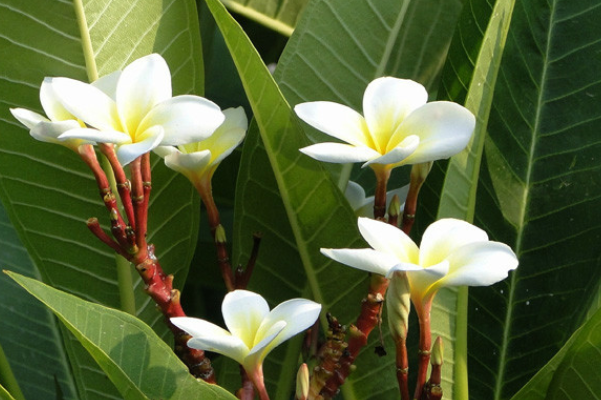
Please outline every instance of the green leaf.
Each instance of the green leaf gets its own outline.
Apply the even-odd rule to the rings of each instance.
[[[601,378],[597,366],[601,361],[601,310],[599,310],[580,328],[576,331],[563,347],[544,368],[539,371],[511,400],[519,400],[592,399],[601,399]]]
[[[0,11],[3,23],[0,29],[0,52],[4,59],[0,66],[0,90],[3,94],[0,105],[0,197],[13,224],[45,282],[90,300],[118,308],[120,301],[114,257],[111,251],[88,232],[84,222],[90,217],[97,215],[107,228],[108,221],[92,177],[78,157],[63,147],[37,142],[29,137],[26,130],[9,113],[8,107],[22,107],[41,112],[39,101],[39,86],[44,76],[64,76],[87,81],[86,76],[104,75],[143,55],[158,51],[165,57],[172,70],[174,94],[199,93],[203,90],[202,63],[195,4],[190,0],[164,2],[157,0],[141,2],[88,1],[80,2],[38,0],[34,1],[0,0]],[[154,243],[165,271],[176,274],[176,285],[183,283],[196,241],[199,202],[194,190],[184,178],[168,170],[153,159],[153,190],[149,223],[150,241]],[[110,397],[110,390],[97,391],[93,388],[106,386],[102,372],[84,367],[92,360],[76,361],[72,356],[79,351],[70,339],[66,343],[74,368],[81,397],[92,399]],[[138,315],[165,336],[168,332],[138,278],[135,282]]]
[[[138,319],[126,313],[88,302],[50,287],[36,280],[14,273],[7,274],[48,307],[65,325],[89,352],[118,389],[124,399],[235,399],[235,397],[216,385],[211,385],[196,379],[188,372],[187,368],[175,355],[169,346],[158,337],[151,328]]]
[[[16,400],[1,384],[0,387],[0,399],[5,400]]]
[[[286,36],[291,35],[302,12],[309,0],[221,0],[233,12],[238,13]]]
[[[490,18],[484,31],[479,30],[474,21],[473,7],[468,7],[459,24],[458,34],[451,48],[449,58],[443,79],[443,87],[448,89],[444,96],[453,100],[465,96],[464,105],[475,115],[477,123],[472,139],[464,151],[451,158],[448,164],[440,199],[437,219],[446,218],[457,218],[473,223],[481,161],[495,86],[511,19],[514,1],[498,0],[492,10],[480,14],[480,18]],[[468,390],[467,356],[468,296],[467,288],[448,288],[438,295],[432,314],[432,335],[444,337],[446,353],[445,363],[447,367],[443,369],[444,392],[449,398],[464,399],[469,397]],[[476,52],[474,64],[465,54],[465,50]],[[470,43],[465,43],[463,38],[469,38]],[[460,88],[458,94],[456,88]]]
[[[470,388],[472,398],[508,399],[549,361],[582,323],[599,288],[601,251],[597,245],[601,234],[601,210],[598,206],[601,195],[601,174],[597,158],[601,148],[597,121],[601,118],[599,72],[601,68],[601,30],[596,22],[601,16],[601,8],[590,4],[565,1],[516,2],[493,101],[478,192],[475,223],[488,231],[491,238],[510,244],[520,258],[520,265],[507,280],[491,288],[470,288],[469,320]]]
[[[28,295],[17,285],[3,274],[0,278],[0,317],[0,356],[5,356],[3,365],[9,365],[26,399],[55,398],[55,379],[62,391],[65,399],[77,398],[75,385],[73,381],[60,334],[53,316],[44,306]],[[39,275],[32,263],[25,249],[20,242],[2,206],[0,204],[0,266],[39,279]],[[6,376],[1,367],[0,382],[5,382]],[[4,385],[10,390],[10,386]]]

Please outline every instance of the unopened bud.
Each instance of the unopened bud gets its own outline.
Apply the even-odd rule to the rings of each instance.
[[[306,400],[308,396],[309,392],[309,371],[306,363],[303,363],[300,367],[297,374],[296,387],[296,400]]]
[[[216,227],[215,234],[215,242],[218,243],[225,243],[227,242],[226,233],[224,227],[220,224]]]
[[[442,339],[439,335],[439,337],[437,337],[432,347],[431,356],[430,361],[433,366],[441,366],[443,363],[443,356],[444,348]]]
[[[395,340],[402,340],[406,339],[409,319],[410,305],[410,290],[408,280],[405,271],[395,271],[391,277],[389,286],[386,295],[386,303],[389,327],[392,335]]]
[[[429,162],[414,164],[412,167],[410,175],[410,181],[415,182],[423,183],[426,179],[428,175],[431,170],[433,162]]]
[[[398,195],[395,194],[391,200],[388,209],[388,213],[389,217],[398,217],[401,207],[401,202]]]

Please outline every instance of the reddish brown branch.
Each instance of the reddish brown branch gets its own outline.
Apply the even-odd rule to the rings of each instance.
[[[135,229],[135,218],[131,198],[131,184],[127,178],[122,166],[121,165],[118,160],[114,149],[114,145],[110,144],[98,144],[101,151],[108,160],[114,175],[118,192],[127,218],[130,225]]]

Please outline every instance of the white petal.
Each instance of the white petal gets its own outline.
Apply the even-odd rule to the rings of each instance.
[[[45,78],[42,83],[40,89],[40,101],[46,114],[50,120],[55,121],[74,120],[75,118],[60,102],[52,84],[52,78]]]
[[[367,201],[364,190],[357,182],[349,181],[345,190],[344,194],[351,207],[355,211],[359,210],[364,206]]]
[[[425,296],[432,293],[432,285],[443,278],[449,272],[449,264],[447,260],[427,268],[422,268],[407,272],[407,276],[409,280],[413,301],[420,301]],[[399,270],[403,270],[400,267]]]
[[[363,100],[363,110],[366,122],[373,137],[377,137],[383,152],[386,147],[388,141],[402,121],[412,112],[426,103],[428,96],[427,92],[424,87],[420,84],[411,80],[407,80],[390,77],[383,77],[375,80],[370,83],[366,89]]]
[[[225,323],[232,334],[238,337],[250,348],[254,346],[256,334],[263,320],[269,313],[269,307],[265,299],[261,296],[255,293],[244,290],[235,290],[226,295],[222,304],[222,312]]]
[[[247,372],[253,371],[262,364],[264,359],[267,355],[276,345],[270,346],[279,334],[284,330],[287,325],[285,321],[280,320],[270,326],[268,330],[261,335],[261,339],[249,352],[244,362],[244,367]]]
[[[144,118],[155,106],[164,101],[171,98],[172,94],[170,70],[164,59],[159,54],[152,54],[135,60],[124,69],[118,81],[116,92],[116,102],[123,124],[127,126],[128,132],[135,132],[138,126]]]
[[[381,155],[377,152],[367,147],[360,147],[338,143],[329,143],[320,143],[299,149],[301,152],[319,161],[322,161],[336,163],[345,163],[364,162]]]
[[[420,137],[420,146],[414,153],[405,160],[404,164],[413,164],[449,158],[463,150],[467,145],[473,133],[475,125],[475,118],[472,113],[465,108],[455,103],[449,102],[433,102],[427,104],[411,113],[396,132],[393,142],[409,135],[416,135]]]
[[[488,240],[486,232],[479,228],[462,220],[452,219],[442,219],[431,224],[424,232],[420,246],[420,265],[427,267],[436,264],[447,258],[450,254],[458,248],[470,243],[477,242],[484,242]]]
[[[138,132],[142,131],[151,126],[158,125],[163,126],[165,134],[164,139],[161,145],[182,145],[188,143],[197,142],[207,138],[223,123],[225,117],[218,106],[212,102],[201,97],[188,95],[183,95],[166,100],[154,107],[144,119],[138,128]]]
[[[399,263],[399,262],[395,256],[376,251],[372,249],[327,249],[323,248],[319,251],[324,255],[338,262],[361,270],[386,276],[390,269]]]
[[[214,158],[211,164],[218,164],[226,157],[231,154],[236,147],[241,143],[245,136],[248,125],[248,121],[245,113],[243,107],[239,107],[235,109],[231,108],[224,110],[225,120],[216,130],[213,134],[202,142],[202,148],[210,150]]]
[[[162,158],[164,158],[169,155],[171,154],[180,152],[176,147],[172,146],[159,146],[154,149],[153,148],[153,152]]]
[[[418,264],[419,258],[419,250],[416,244],[401,230],[396,227],[384,222],[366,218],[359,218],[358,223],[359,229],[363,237],[376,251],[387,254],[396,258],[397,263],[407,263]]]
[[[51,78],[51,83],[55,93],[65,108],[72,114],[83,121],[88,125],[94,128],[102,130],[108,130],[123,131],[114,101],[99,89],[89,84],[66,78]]]
[[[398,196],[401,203],[400,208],[397,212],[402,213],[409,188],[409,184],[404,186],[387,192],[386,199],[386,203],[389,205],[394,195]],[[363,206],[355,210],[356,216],[364,217],[373,218],[373,208],[375,200],[375,196],[370,196],[366,198]]]
[[[63,139],[61,135],[68,131],[82,129],[77,121],[73,120],[67,120],[69,121],[51,122],[47,122],[43,121],[35,125],[30,132],[31,136],[37,140],[45,142],[62,144]]]
[[[222,354],[231,358],[242,364],[249,351],[249,350],[241,340],[222,328],[205,320],[186,317],[177,317],[169,319],[174,325],[191,335],[193,337],[187,343],[190,347],[203,350],[213,351]]]
[[[454,251],[448,259],[450,266],[449,274],[440,282],[441,286],[459,286],[463,285],[474,286],[488,286],[498,282],[504,279],[508,276],[508,271],[516,269],[518,265],[518,261],[516,255],[507,245],[497,242],[479,242],[466,245]]]
[[[324,101],[297,104],[294,109],[297,115],[308,124],[332,137],[339,139],[350,144],[361,146],[373,147],[373,142],[369,134],[364,118],[359,113],[347,106],[336,103]]]
[[[40,122],[49,122],[50,120],[43,116],[35,112],[22,108],[11,108],[10,111],[13,116],[20,122],[28,128],[31,129]]]
[[[257,332],[255,339],[255,345],[251,351],[253,353],[260,349],[259,362],[271,351],[280,344],[310,327],[315,323],[321,310],[321,305],[312,301],[304,299],[293,299],[284,302],[275,307],[267,316],[263,321]],[[276,336],[272,336],[274,332],[278,332]]]
[[[187,154],[182,153],[178,151],[171,153],[164,158],[165,164],[167,167],[190,177],[194,174],[201,174],[204,168],[208,166],[211,160],[211,153],[208,149],[204,151]]]
[[[99,89],[110,97],[111,99],[116,100],[116,96],[117,86],[119,79],[123,71],[116,71],[108,75],[103,76],[92,83],[92,87],[93,86]]]
[[[150,127],[145,133],[143,140],[135,143],[119,145],[116,150],[117,157],[120,163],[124,166],[131,162],[142,155],[149,152],[158,146],[163,141],[163,128],[160,126]]]
[[[77,124],[76,128],[70,130],[60,135],[59,139],[63,140],[68,139],[81,139],[89,142],[104,143],[112,143],[119,144],[131,142],[131,138],[126,133],[110,130],[100,131],[96,129],[85,128],[81,128],[79,124]]]
[[[396,147],[382,156],[371,160],[363,165],[363,167],[367,166],[371,164],[395,164],[403,162],[418,149],[420,144],[420,139],[416,136],[412,135],[407,137]]]

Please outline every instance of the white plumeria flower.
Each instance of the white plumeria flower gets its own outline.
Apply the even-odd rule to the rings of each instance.
[[[402,230],[383,222],[360,217],[358,224],[362,236],[372,248],[368,249],[320,249],[323,254],[337,261],[359,269],[382,275],[389,278],[397,271],[405,271],[408,277],[412,300],[415,306],[430,301],[439,289],[446,286],[488,286],[500,281],[508,276],[508,272],[518,267],[517,257],[510,247],[500,242],[489,241],[486,232],[464,221],[453,219],[442,219],[431,224],[425,231],[419,248]]]
[[[351,207],[357,216],[373,218],[373,209],[375,198],[374,196],[366,197],[365,190],[357,182],[349,181],[344,194]],[[407,196],[409,189],[409,185],[402,186],[403,187],[386,192],[386,204],[390,204],[393,197],[397,195],[401,203],[400,209],[398,210],[399,214],[403,212],[404,206],[404,202]]]
[[[244,138],[248,125],[248,121],[243,107],[224,109],[225,120],[210,137],[202,141],[178,146],[159,146],[153,152],[164,158],[166,166],[183,174],[196,185],[201,184],[208,184],[218,166],[224,158],[231,154]]]
[[[317,160],[335,163],[344,163],[365,162],[364,166],[370,165],[374,168],[393,168],[400,165],[422,163],[451,157],[465,148],[471,138],[475,125],[475,118],[471,112],[456,103],[442,101],[427,103],[427,92],[422,85],[414,81],[387,77],[374,79],[367,87],[363,99],[363,116],[348,106],[326,101],[311,102],[298,104],[295,108],[297,115],[308,124],[328,135],[347,143],[321,143],[302,148],[302,152]]]
[[[268,304],[262,296],[246,290],[235,290],[226,295],[222,304],[222,312],[225,323],[229,331],[205,320],[186,317],[171,318],[171,322],[176,326],[192,336],[188,343],[188,347],[216,352],[231,358],[240,363],[257,386],[262,385],[262,363],[268,353],[286,340],[312,326],[318,318],[322,305],[306,299],[294,299],[283,302],[270,311]]]
[[[199,96],[185,95],[172,97],[171,76],[167,63],[159,54],[153,54],[136,60],[123,69],[102,78],[94,85],[67,78],[51,78],[52,85],[58,98],[66,110],[92,129],[74,129],[62,134],[58,139],[75,138],[101,143],[113,143],[117,145],[116,153],[121,164],[125,165],[160,145],[180,145],[202,140],[210,136],[225,118],[219,107],[210,101]]]
[[[10,109],[12,115],[30,130],[30,135],[34,138],[40,141],[62,145],[77,151],[77,147],[86,141],[79,139],[74,139],[60,140],[58,136],[72,129],[84,128],[86,126],[62,106],[51,84],[51,78],[45,78],[40,87],[40,101],[43,109],[47,117],[32,111],[22,108],[16,108]]]

